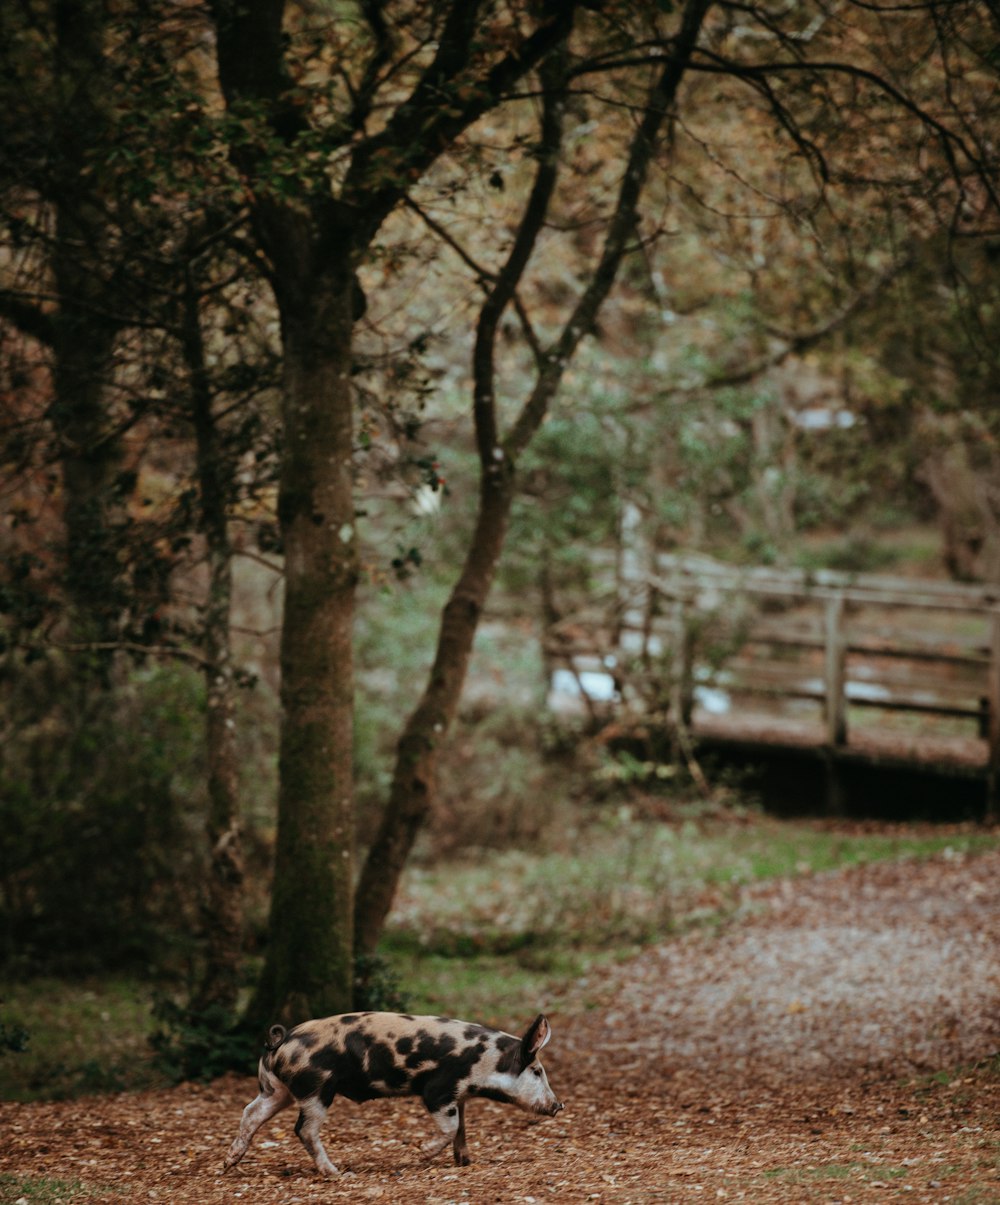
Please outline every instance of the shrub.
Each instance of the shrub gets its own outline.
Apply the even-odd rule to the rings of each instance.
[[[0,956],[22,973],[47,969],[78,972],[127,965],[157,972],[184,963],[191,955],[191,934],[197,930],[198,889],[204,857],[203,690],[199,674],[174,666],[139,670],[110,690],[93,692],[74,711],[72,683],[64,683],[35,710],[21,710],[19,737],[0,771],[0,931],[6,935]]]
[[[232,1014],[222,1007],[213,1006],[197,1011],[161,995],[154,1000],[153,1014],[158,1026],[149,1038],[158,1069],[172,1081],[209,1081],[230,1071],[252,1074],[256,1068],[259,1052],[259,1043],[255,1041],[256,1035],[234,1020]]]

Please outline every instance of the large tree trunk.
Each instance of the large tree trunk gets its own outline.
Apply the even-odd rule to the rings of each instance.
[[[351,370],[352,277],[346,270],[312,279],[310,288],[281,294],[284,351],[284,450],[279,491],[279,516],[285,557],[285,590],[281,650],[281,706],[279,819],[267,959],[250,1013],[252,1021],[296,1021],[349,1009],[352,989],[353,841],[353,674],[352,645],[357,559],[351,463],[352,451]]]
[[[278,836],[268,957],[250,1013],[252,1021],[291,1018],[349,1007],[352,964],[352,626],[357,557],[351,489],[351,339],[353,274],[389,212],[462,132],[510,93],[518,81],[569,34],[576,0],[543,6],[537,26],[480,65],[486,6],[479,0],[453,0],[433,7],[436,49],[405,101],[392,100],[376,133],[367,133],[367,118],[382,84],[393,76],[385,64],[394,47],[378,4],[360,6],[372,36],[372,54],[353,88],[353,104],[339,133],[324,122],[319,142],[334,152],[351,146],[338,195],[327,178],[307,169],[289,192],[275,184],[270,148],[289,147],[310,130],[311,111],[284,60],[283,0],[213,0],[220,79],[227,105],[245,131],[259,118],[267,123],[269,138],[239,137],[229,150],[251,187],[253,219],[282,317],[285,366],[284,435],[279,511],[285,558],[285,612],[282,629],[282,721]],[[456,593],[439,671],[452,683],[452,647],[460,663],[458,687],[489,579]],[[458,700],[452,684],[443,692],[428,691],[429,726],[415,723],[402,760],[418,767],[446,695],[443,732]],[[503,533],[483,539],[491,578]],[[408,775],[418,793],[422,771]],[[509,509],[509,496],[501,507],[501,529]]]
[[[104,51],[106,13],[103,4],[90,1],[56,6],[54,72],[58,106],[54,133],[59,147],[58,175],[52,184],[55,213],[53,272],[60,307],[51,324],[54,397],[50,413],[59,444],[62,474],[71,642],[86,646],[78,665],[108,664],[109,646],[117,637],[123,601],[116,532],[121,507],[116,488],[122,450],[107,407],[108,373],[119,322],[115,298],[106,281],[113,263],[108,253],[108,216],[106,199],[101,196],[93,163],[109,141]]]
[[[476,526],[461,573],[442,614],[435,659],[423,695],[411,715],[397,746],[396,764],[388,802],[378,833],[370,848],[358,886],[355,934],[357,952],[369,954],[375,950],[403,869],[433,801],[441,747],[456,712],[480,618],[491,587],[505,539],[514,491],[513,470],[507,463],[501,472],[483,475]]]
[[[118,557],[117,526],[121,519],[116,484],[121,458],[120,440],[111,432],[105,397],[106,377],[114,337],[105,329],[96,328],[86,315],[65,305],[58,319],[54,353],[54,398],[50,414],[59,444],[62,473],[63,508],[66,542],[66,583],[69,599],[70,643],[81,648],[78,665],[108,665],[109,647],[118,636],[122,609],[122,566]]]

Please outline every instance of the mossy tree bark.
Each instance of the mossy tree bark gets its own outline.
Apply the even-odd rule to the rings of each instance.
[[[251,1014],[258,1019],[294,1021],[349,1009],[353,977],[351,930],[353,887],[353,628],[357,551],[351,465],[352,450],[351,365],[352,279],[346,270],[341,279],[315,281],[308,304],[297,310],[286,303],[282,311],[285,356],[284,447],[279,494],[279,511],[285,558],[285,590],[281,648],[281,719],[279,816],[268,953]]]

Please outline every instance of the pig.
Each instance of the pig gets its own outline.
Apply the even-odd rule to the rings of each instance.
[[[338,1094],[356,1102],[385,1097],[419,1095],[442,1133],[422,1144],[423,1155],[431,1160],[451,1142],[456,1166],[467,1166],[470,1161],[464,1127],[464,1109],[467,1098],[481,1097],[514,1104],[529,1112],[553,1117],[564,1107],[553,1092],[537,1055],[552,1037],[547,1017],[538,1015],[521,1038],[477,1024],[441,1017],[378,1012],[359,1012],[306,1021],[287,1031],[281,1025],[272,1025],[258,1070],[259,1094],[244,1110],[240,1127],[224,1164],[223,1174],[240,1162],[261,1124],[295,1102],[300,1110],[294,1131],[324,1177],[340,1174],[321,1143],[320,1130],[330,1104]]]

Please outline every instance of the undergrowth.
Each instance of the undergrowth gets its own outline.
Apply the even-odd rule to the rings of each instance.
[[[64,1202],[85,1200],[98,1195],[104,1196],[109,1191],[113,1193],[117,1191],[94,1185],[88,1185],[78,1180],[64,1180],[47,1177],[22,1176],[3,1174],[0,1178],[0,1205],[60,1205]]]
[[[625,958],[644,945],[695,927],[722,924],[740,904],[743,884],[776,877],[793,878],[876,860],[960,855],[997,844],[1000,837],[986,830],[924,826],[862,827],[803,821],[779,821],[757,813],[697,815],[668,823],[649,817],[640,806],[621,803],[594,809],[587,820],[563,829],[546,850],[480,849],[446,861],[422,861],[409,867],[378,958],[358,965],[356,1007],[448,1013],[506,1026],[564,998],[572,1007],[587,1008],[586,989],[575,986],[592,968]],[[46,1098],[150,1086],[193,1075],[200,1078],[255,1062],[257,1044],[215,1018],[192,1018],[162,1005],[153,1017],[154,988],[141,980],[122,977],[79,981],[37,979],[7,987],[0,1005],[0,1031],[9,1037],[0,1052],[0,1099]],[[153,1028],[161,1034],[155,1052],[148,1043]]]

